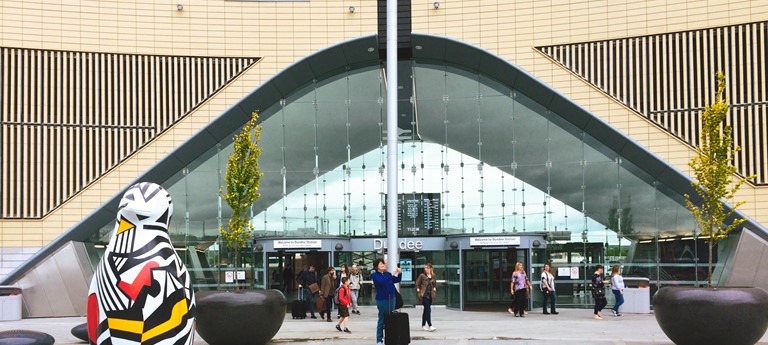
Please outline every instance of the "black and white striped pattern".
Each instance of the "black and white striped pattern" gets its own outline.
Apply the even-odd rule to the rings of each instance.
[[[259,60],[255,58],[237,58],[146,55],[45,50],[0,47],[0,185],[0,218],[41,218],[100,177],[191,112]]]
[[[757,175],[755,184],[768,185],[768,21],[738,25],[610,40],[537,47],[544,54],[615,99],[693,146],[698,145],[700,126],[699,115],[706,105],[712,102],[716,88],[715,71],[723,71],[727,78],[727,96],[731,104],[731,111],[726,121],[733,127],[734,142],[742,148],[733,161],[742,175]]]

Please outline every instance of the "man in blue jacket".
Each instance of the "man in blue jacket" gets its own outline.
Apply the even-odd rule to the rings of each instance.
[[[317,276],[314,265],[310,264],[308,269],[301,274],[298,278],[298,288],[303,289],[304,293],[304,298],[308,304],[308,308],[310,312],[312,320],[317,318],[314,313],[315,311],[315,299],[320,290],[314,292],[310,291],[309,286],[313,284],[317,284]]]
[[[373,266],[376,270],[371,276],[376,289],[376,300],[378,312],[378,318],[376,334],[377,344],[383,344],[383,338],[384,318],[386,314],[394,310],[396,299],[396,288],[394,284],[401,282],[401,270],[398,266],[392,273],[386,271],[386,262],[382,259],[376,259]]]

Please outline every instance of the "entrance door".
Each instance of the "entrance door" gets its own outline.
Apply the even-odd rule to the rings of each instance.
[[[526,250],[514,249],[508,249],[478,250],[464,251],[464,260],[463,273],[464,277],[465,309],[483,309],[490,306],[505,309],[511,301],[510,290],[511,275],[517,262],[522,262],[524,267],[528,267]]]

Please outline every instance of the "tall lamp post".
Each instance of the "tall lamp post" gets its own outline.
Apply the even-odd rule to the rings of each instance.
[[[386,43],[387,51],[386,55],[387,99],[387,208],[387,254],[388,270],[391,272],[395,270],[399,261],[397,225],[397,173],[397,134],[398,130],[397,119],[398,108],[397,103],[397,90],[398,80],[397,65],[398,61],[397,52],[397,0],[386,0]]]

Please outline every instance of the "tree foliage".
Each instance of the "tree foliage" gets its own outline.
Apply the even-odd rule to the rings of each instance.
[[[226,193],[221,187],[220,193],[222,193],[225,201],[234,212],[227,225],[220,228],[220,233],[228,248],[233,251],[235,270],[238,266],[238,253],[245,245],[250,238],[252,230],[248,212],[250,206],[261,197],[258,192],[262,175],[259,166],[258,159],[263,150],[259,146],[261,125],[257,125],[258,113],[253,111],[251,119],[233,139],[234,145],[234,151],[228,159],[225,180]]]
[[[729,224],[725,224],[726,220],[731,217],[738,207],[744,204],[744,200],[737,202],[728,210],[724,207],[724,203],[732,199],[745,181],[754,177],[733,179],[737,169],[732,163],[734,155],[742,148],[733,145],[732,127],[724,123],[729,110],[728,101],[724,95],[725,91],[725,76],[721,71],[716,74],[717,82],[717,89],[714,103],[707,106],[701,116],[702,128],[696,157],[692,158],[689,164],[695,176],[695,180],[692,184],[701,200],[697,203],[690,195],[685,194],[686,206],[693,215],[701,236],[705,237],[709,246],[709,260],[708,267],[709,271],[708,286],[712,286],[712,254],[714,245],[719,241],[726,238],[730,232],[740,226],[746,220],[742,218],[735,219]]]

